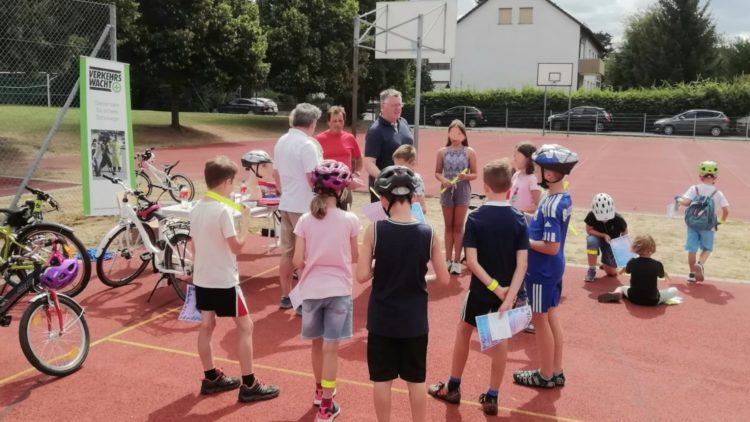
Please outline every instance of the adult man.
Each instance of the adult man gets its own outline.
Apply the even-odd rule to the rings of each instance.
[[[381,114],[368,130],[365,143],[365,154],[364,166],[369,176],[369,185],[372,186],[375,178],[379,175],[381,169],[394,164],[391,156],[397,148],[403,144],[413,145],[414,141],[411,131],[405,119],[401,118],[403,104],[400,92],[394,89],[386,89],[380,93]],[[371,202],[377,202],[377,197],[371,192]]]
[[[290,129],[286,134],[279,138],[274,149],[274,178],[281,196],[279,207],[281,216],[280,239],[281,258],[279,268],[281,291],[280,309],[288,309],[293,307],[288,296],[291,289],[293,270],[292,259],[296,240],[293,231],[300,216],[308,211],[314,195],[312,191],[309,176],[322,160],[322,151],[318,143],[312,136],[315,131],[317,122],[321,115],[320,109],[308,103],[302,103],[297,105],[290,115]]]
[[[363,165],[363,161],[359,146],[354,136],[347,132],[343,131],[346,115],[344,108],[339,106],[334,106],[328,109],[327,118],[328,130],[317,135],[316,138],[320,145],[323,151],[323,158],[339,161],[347,165],[352,172],[356,175],[362,170]],[[352,200],[352,195],[350,190],[346,189],[342,194],[341,202],[346,205],[347,209],[351,206]]]

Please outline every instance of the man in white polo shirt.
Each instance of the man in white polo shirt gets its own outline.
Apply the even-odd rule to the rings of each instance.
[[[319,144],[312,136],[315,131],[317,122],[321,116],[320,109],[308,103],[302,103],[297,105],[290,115],[290,130],[278,140],[274,149],[274,177],[281,196],[278,209],[281,215],[280,240],[281,257],[279,267],[281,291],[280,309],[288,309],[293,307],[288,296],[291,289],[294,268],[292,262],[296,240],[293,231],[300,216],[309,210],[311,201],[314,196],[310,182],[309,175],[322,160],[322,150]]]

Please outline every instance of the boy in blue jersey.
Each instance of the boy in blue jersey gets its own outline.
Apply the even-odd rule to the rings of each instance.
[[[532,309],[532,321],[536,328],[536,339],[540,362],[539,369],[518,371],[514,373],[514,380],[517,384],[531,387],[550,388],[564,385],[565,379],[562,368],[563,337],[559,318],[557,314],[561,296],[563,274],[565,269],[564,246],[572,209],[572,201],[564,186],[563,181],[578,161],[577,155],[565,147],[553,144],[543,146],[532,155],[537,179],[541,186],[548,189],[548,194],[540,203],[528,229],[530,238],[528,258],[528,268],[524,282]]]
[[[411,204],[416,185],[414,175],[410,169],[400,166],[389,166],[382,170],[374,182],[374,188],[380,196],[379,200],[389,218],[370,225],[365,232],[357,267],[357,278],[360,283],[373,279],[368,308],[367,325],[368,332],[367,356],[370,379],[374,384],[374,400],[377,420],[381,422],[390,420],[391,387],[394,379],[400,378],[407,382],[410,399],[412,420],[422,422],[426,420],[426,361],[428,332],[426,275],[428,262],[432,261],[437,281],[446,285],[450,278],[438,241],[431,226],[417,221],[411,213]]]
[[[480,208],[469,214],[465,227],[463,243],[466,253],[468,267],[472,273],[471,283],[464,302],[459,323],[456,332],[450,377],[447,383],[433,384],[427,392],[434,397],[450,403],[459,404],[461,399],[460,382],[468,357],[471,337],[476,327],[476,317],[497,311],[504,312],[512,308],[526,272],[529,239],[524,215],[511,206],[506,197],[506,193],[511,187],[512,174],[510,162],[507,158],[493,161],[485,165],[483,171],[484,190],[487,200]],[[509,341],[504,341],[492,348],[488,390],[478,398],[486,415],[497,415],[499,389],[505,369]]]

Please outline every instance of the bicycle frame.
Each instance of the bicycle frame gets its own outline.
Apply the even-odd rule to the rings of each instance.
[[[30,271],[34,268],[32,262],[21,264],[9,264],[5,267],[6,262],[10,259],[11,251],[14,245],[22,249],[28,246],[19,243],[10,226],[2,226],[0,229],[0,237],[3,241],[3,246],[0,252],[0,262],[3,266],[3,269],[0,275],[4,275],[5,271],[9,270],[14,271],[20,270],[25,271]]]

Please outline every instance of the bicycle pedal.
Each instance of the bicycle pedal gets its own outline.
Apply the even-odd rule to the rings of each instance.
[[[149,261],[153,259],[153,254],[150,252],[145,252],[140,255],[141,260],[145,262]]]
[[[8,327],[11,323],[12,319],[12,316],[10,315],[5,315],[0,318],[0,326],[4,327]]]

